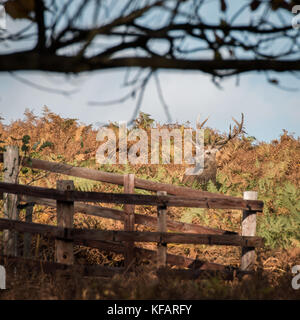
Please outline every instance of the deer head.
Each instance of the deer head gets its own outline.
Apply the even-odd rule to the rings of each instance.
[[[192,182],[196,180],[200,183],[205,183],[211,180],[215,183],[216,181],[217,166],[216,157],[217,152],[223,148],[228,142],[236,137],[241,133],[245,133],[243,129],[244,121],[244,114],[242,113],[241,121],[239,122],[233,118],[232,118],[236,125],[232,129],[230,124],[228,136],[222,138],[218,137],[214,137],[210,142],[211,143],[205,146],[204,155],[204,169],[201,175],[195,176],[185,176],[183,180],[184,183],[188,182]],[[207,122],[208,118],[200,124],[199,121],[199,116],[197,122],[197,129],[202,129],[205,123]],[[197,149],[198,145],[194,144]]]

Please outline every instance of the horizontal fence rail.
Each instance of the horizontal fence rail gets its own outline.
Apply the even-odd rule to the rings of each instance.
[[[23,185],[3,182],[0,182],[0,192],[25,195],[46,198],[61,201],[71,201],[94,202],[112,203],[119,204],[127,204],[144,205],[157,206],[180,207],[207,208],[210,209],[233,209],[255,211],[261,212],[263,209],[263,202],[258,200],[229,199],[217,198],[205,198],[199,199],[168,196],[147,195],[133,194],[119,194],[99,192],[64,191],[53,189],[30,186]]]
[[[197,269],[191,270],[177,269],[161,268],[163,269],[159,269],[157,273],[159,277],[163,278],[170,277],[173,279],[176,278],[190,280],[196,279],[200,278],[205,279],[208,277],[216,277],[220,278],[224,280],[233,280],[235,277],[240,278],[245,275],[253,273],[249,271],[237,270],[205,270]]]
[[[77,167],[62,163],[58,163],[49,161],[30,158],[20,158],[20,164],[23,166],[35,169],[43,170],[66,175],[98,181],[120,185],[124,185],[124,175],[120,174],[105,172],[93,169]],[[156,192],[159,191],[165,191],[169,194],[178,196],[191,197],[223,198],[226,199],[238,199],[240,198],[231,196],[212,193],[211,192],[196,190],[191,188],[156,182],[135,177],[135,188]],[[0,153],[0,162],[3,162],[3,153]]]
[[[36,233],[41,233],[47,237],[51,238],[67,240],[93,240],[116,241],[156,242],[163,243],[194,244],[221,245],[251,247],[262,247],[265,241],[259,237],[251,236],[227,235],[199,234],[156,232],[119,231],[111,231],[91,229],[84,229],[64,228],[41,224],[24,222],[4,219],[0,219],[0,230],[15,230],[19,232]]]
[[[86,276],[103,277],[111,277],[117,274],[122,274],[126,272],[125,268],[119,267],[106,267],[98,266],[76,265],[69,265],[65,264],[31,259],[19,257],[15,257],[0,255],[0,264],[4,265],[8,264],[13,267],[19,267],[21,272],[25,269],[38,272],[49,273],[55,274],[59,271],[65,272],[70,274],[74,273]],[[237,270],[233,268],[224,269],[188,269],[184,270],[180,269],[175,269],[163,268],[158,270],[157,275],[162,278],[165,278],[171,276],[172,278],[177,277],[181,279],[189,279],[206,278],[209,276],[218,277],[227,280],[232,280],[236,277],[241,276],[252,273],[248,271]]]
[[[100,206],[96,206],[75,202],[74,205],[74,209],[76,213],[81,213],[109,219],[118,220],[124,222],[124,211]],[[169,231],[177,231],[193,233],[206,234],[237,234],[236,232],[219,229],[216,229],[204,226],[176,221],[167,218],[167,227]],[[19,201],[23,201],[29,203],[33,203],[55,208],[56,208],[56,201],[54,200],[24,196],[19,196]],[[139,224],[151,227],[157,228],[157,218],[141,214],[135,214],[135,224]]]
[[[220,270],[229,269],[230,266],[223,265],[216,263],[214,263],[203,260],[189,258],[184,256],[167,253],[166,258],[166,263],[173,265],[199,269],[206,270],[210,269],[211,270]],[[74,244],[110,251],[117,253],[123,254],[125,250],[125,246],[119,242],[108,241],[90,240],[84,240],[76,241],[75,239]],[[135,247],[135,251],[136,255],[140,255],[144,258],[146,258],[150,260],[154,260],[156,258],[157,252],[154,250],[147,249],[139,247]]]
[[[4,264],[8,263],[12,267],[19,267],[21,272],[25,269],[38,272],[49,273],[56,273],[60,270],[80,274],[85,276],[104,277],[112,277],[117,274],[122,274],[126,270],[123,268],[97,266],[83,265],[72,265],[52,262],[36,260],[27,258],[19,257],[15,257],[3,255],[0,255],[0,264],[6,265]]]

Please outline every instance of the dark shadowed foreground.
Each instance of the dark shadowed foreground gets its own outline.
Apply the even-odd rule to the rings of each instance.
[[[299,265],[300,253],[299,248],[287,251],[277,251],[261,252],[259,256],[256,275],[240,280],[226,281],[216,278],[197,280],[180,280],[171,276],[158,279],[154,272],[155,268],[150,265],[140,267],[135,274],[128,274],[118,275],[111,279],[81,277],[77,274],[66,274],[62,272],[55,275],[46,274],[42,272],[30,274],[30,270],[25,269],[16,275],[8,265],[7,284],[8,290],[0,291],[0,299],[117,299],[241,299],[300,299],[300,290],[293,289],[291,283],[293,275],[290,268],[298,262]]]

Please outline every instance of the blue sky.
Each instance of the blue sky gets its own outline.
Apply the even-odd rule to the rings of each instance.
[[[255,74],[242,77],[239,86],[236,86],[235,79],[229,79],[223,83],[223,90],[216,88],[209,77],[196,72],[191,73],[175,72],[161,72],[160,78],[166,102],[168,103],[173,120],[181,122],[190,121],[193,125],[199,113],[203,120],[209,116],[208,126],[224,131],[228,129],[232,116],[239,120],[242,111],[245,115],[245,127],[248,134],[258,139],[267,141],[278,138],[283,128],[300,137],[299,121],[300,117],[300,110],[299,106],[300,92],[291,92],[283,91],[266,83],[265,78]],[[92,106],[87,103],[91,101],[106,101],[123,96],[122,84],[123,76],[121,71],[109,72],[105,71],[81,76],[74,80],[73,86],[69,85],[65,76],[42,75],[37,73],[21,74],[26,78],[39,84],[49,87],[70,90],[77,89],[77,92],[68,97],[38,90],[20,83],[8,75],[0,74],[0,113],[6,119],[5,123],[22,118],[26,108],[33,110],[37,114],[41,114],[43,107],[47,106],[54,112],[69,118],[77,118],[81,122],[95,125],[99,122],[130,120],[135,107],[135,100],[130,100],[125,103],[112,106]],[[158,121],[163,122],[167,120],[159,99],[153,82],[150,82],[144,97],[141,111],[148,113]],[[294,86],[300,86],[296,82]]]
[[[255,73],[241,76],[239,86],[236,86],[236,78],[226,79],[222,84],[223,90],[218,89],[211,81],[209,76],[196,72],[160,71],[160,78],[164,96],[166,101],[169,106],[173,121],[183,122],[190,121],[193,125],[199,114],[203,120],[209,116],[208,126],[218,129],[222,132],[228,129],[232,117],[239,119],[242,111],[245,115],[245,128],[247,133],[261,141],[268,141],[278,138],[284,128],[297,137],[300,136],[300,111],[299,107],[300,91],[284,91],[267,83],[264,75]],[[99,122],[130,120],[135,106],[135,100],[130,100],[123,104],[117,104],[113,106],[92,106],[87,103],[91,101],[103,101],[114,100],[124,95],[126,91],[122,87],[124,76],[124,71],[120,70],[88,73],[69,78],[63,75],[33,72],[23,72],[18,74],[23,77],[42,86],[63,90],[77,90],[77,92],[67,97],[62,95],[45,92],[28,86],[19,82],[8,74],[0,72],[0,115],[5,118],[5,123],[22,118],[26,108],[34,110],[35,114],[40,115],[44,106],[48,106],[50,110],[64,117],[77,118],[82,123],[95,125]],[[157,94],[154,82],[150,82],[144,96],[141,111],[148,113],[156,120],[162,123],[166,121],[166,116]],[[276,75],[280,79],[286,78],[285,85],[292,88],[300,89],[300,80],[293,80],[283,75]],[[8,27],[14,22],[8,21]]]

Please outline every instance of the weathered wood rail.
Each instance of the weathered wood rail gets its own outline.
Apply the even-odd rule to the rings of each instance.
[[[41,170],[87,179],[124,186],[124,175],[120,174],[105,172],[93,169],[77,167],[71,165],[36,159],[20,157],[20,165],[31,168]],[[179,196],[200,198],[198,197],[207,197],[227,199],[239,199],[241,198],[224,195],[215,194],[210,192],[197,190],[190,188],[184,187],[161,183],[135,177],[134,182],[135,182],[134,187],[136,188],[155,192],[160,191],[165,191],[169,194]],[[0,162],[3,162],[4,158],[3,153],[0,153]]]
[[[8,147],[5,153],[0,155],[0,161],[12,170],[20,165],[42,170],[99,181],[117,184],[124,186],[124,193],[87,192],[75,191],[72,180],[58,180],[56,189],[19,185],[16,177],[12,180],[11,175],[6,175],[5,182],[0,182],[0,193],[4,193],[4,204],[6,219],[0,219],[0,229],[5,231],[6,238],[10,235],[9,241],[5,245],[7,249],[2,257],[17,264],[24,264],[24,258],[18,257],[15,249],[16,233],[24,233],[24,257],[27,262],[38,266],[38,262],[28,258],[30,253],[31,234],[39,234],[55,240],[55,263],[43,262],[47,270],[64,269],[80,270],[85,274],[106,276],[121,272],[133,271],[138,255],[146,256],[152,260],[156,257],[158,269],[162,275],[168,264],[188,267],[190,270],[177,270],[173,275],[189,278],[199,277],[204,274],[199,270],[223,272],[227,278],[234,271],[232,267],[204,261],[195,260],[182,256],[167,253],[167,244],[172,243],[238,246],[242,246],[241,270],[234,270],[235,273],[245,274],[252,270],[255,262],[255,248],[263,246],[263,239],[255,236],[256,224],[256,213],[263,211],[263,201],[258,201],[255,193],[245,193],[244,199],[155,182],[137,178],[132,175],[123,175],[103,172],[86,168],[80,168],[64,164],[34,159],[20,158],[15,147]],[[242,228],[242,235],[230,231],[174,221],[167,218],[168,207],[187,207],[217,209],[234,209],[243,211]],[[82,245],[124,254],[125,260],[124,268],[111,268],[106,271],[104,267],[97,266],[90,268],[83,266],[74,266],[73,245]],[[75,213],[83,213],[100,217],[118,220],[124,222],[124,231],[106,230],[76,229],[73,225],[73,217]],[[32,223],[32,211],[35,204],[56,208],[58,225],[54,226]],[[157,218],[134,213],[135,205],[157,206]],[[18,221],[17,202],[26,202],[26,222]],[[118,210],[97,205],[91,205],[81,202],[89,202],[123,204],[125,210]],[[157,251],[137,247],[134,242],[157,242]],[[156,232],[135,232],[135,224],[141,224],[155,228]],[[158,193],[155,195],[134,194],[135,187]]]
[[[263,244],[263,239],[259,237],[255,237],[234,235],[195,234],[183,233],[153,232],[124,231],[87,229],[79,229],[59,227],[48,225],[11,220],[0,218],[0,230],[14,230],[19,232],[23,232],[37,234],[43,234],[49,238],[60,239],[68,241],[81,240],[115,241],[113,242],[124,241],[149,242],[176,243],[181,244],[196,244],[221,245],[251,247],[261,247]]]
[[[67,190],[66,191],[32,186],[28,186],[12,183],[0,182],[0,192],[25,195],[44,198],[70,202],[78,201],[85,202],[99,202],[104,203],[127,204],[157,206],[182,207],[216,209],[225,209],[248,210],[257,212],[261,212],[263,208],[263,202],[256,200],[230,199],[214,198],[208,198],[204,197],[201,199],[180,197],[161,195],[151,195],[131,194],[121,193],[123,194],[99,192],[87,192]]]
[[[74,207],[75,213],[83,213],[94,216],[116,220],[124,222],[125,216],[124,210],[114,209],[100,206],[96,206],[85,204],[79,202],[75,202]],[[213,234],[237,234],[236,232],[219,229],[216,229],[204,226],[189,223],[185,223],[168,219],[167,220],[167,229],[170,231],[175,231],[195,233],[206,234],[210,233]],[[42,205],[49,207],[56,208],[56,201],[48,199],[19,195],[19,200],[29,203],[34,203]],[[146,226],[151,227],[157,228],[157,219],[154,217],[141,214],[134,214],[135,224],[141,224]]]

